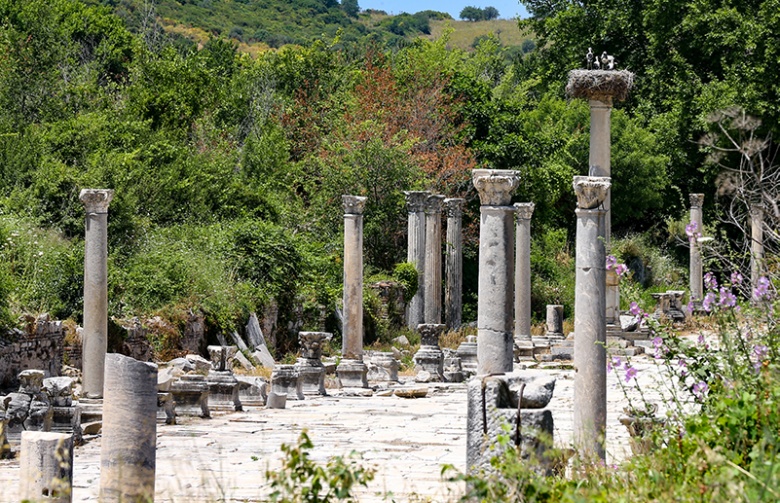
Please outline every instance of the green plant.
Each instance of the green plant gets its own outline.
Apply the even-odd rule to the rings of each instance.
[[[296,445],[282,444],[281,448],[284,455],[280,471],[266,470],[265,476],[269,480],[272,490],[270,497],[272,502],[289,503],[327,503],[337,501],[358,502],[354,494],[354,489],[358,486],[367,487],[368,483],[373,480],[375,471],[357,464],[354,459],[355,453],[350,453],[350,460],[339,456],[330,457],[324,467],[311,460],[310,451],[314,446],[306,430],[302,430]]]
[[[393,278],[403,286],[404,290],[404,301],[407,305],[410,302],[417,292],[419,287],[419,276],[415,264],[408,262],[403,262],[396,264],[393,270]]]

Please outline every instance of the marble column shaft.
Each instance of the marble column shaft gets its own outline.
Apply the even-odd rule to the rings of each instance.
[[[690,251],[689,275],[690,285],[690,299],[694,302],[701,302],[704,296],[703,279],[703,268],[701,252],[701,246],[698,240],[703,234],[703,224],[702,207],[704,199],[704,194],[690,194],[689,197],[691,206],[690,211],[690,222],[696,225],[696,230],[689,239]]]
[[[365,197],[345,195],[342,198],[344,210],[344,290],[343,294],[344,314],[342,341],[342,356],[346,359],[362,361],[363,349],[363,213],[366,201]]]
[[[424,277],[425,271],[426,237],[425,201],[430,196],[430,192],[424,191],[405,191],[408,215],[408,236],[407,261],[415,265],[418,275],[418,290],[407,307],[407,327],[414,330],[424,321]]]
[[[763,267],[764,261],[763,228],[764,212],[761,206],[756,205],[750,208],[751,232],[751,258],[750,262],[751,270],[751,288],[755,289],[759,286],[758,282],[764,271]]]
[[[73,447],[73,438],[72,434],[34,431],[22,431],[19,466],[20,464],[20,500],[35,502],[42,501],[60,503],[70,503],[72,499]]]
[[[511,204],[512,193],[519,183],[517,172],[510,170],[479,170],[473,170],[473,183],[479,193],[481,202],[480,215],[479,271],[478,290],[478,335],[477,339],[478,375],[497,374],[513,371],[513,349],[514,249],[514,221],[515,209]]]
[[[107,250],[108,228],[108,207],[113,197],[113,190],[103,189],[83,189],[80,194],[80,200],[84,203],[86,211],[85,251],[84,268],[84,295],[82,353],[82,370],[83,396],[90,398],[101,398],[103,394],[105,356],[107,351],[108,313],[107,290]]]
[[[446,273],[445,294],[445,324],[450,329],[456,329],[460,327],[462,320],[462,262],[463,258],[462,245],[462,210],[465,200],[461,198],[451,198],[443,200],[447,216],[447,228],[445,269]]]
[[[142,362],[120,354],[107,354],[106,359],[106,394],[104,398],[101,450],[100,502],[149,502],[154,500],[156,461],[157,370],[156,364]]]
[[[604,445],[606,430],[606,292],[605,211],[602,206],[610,185],[610,179],[602,177],[575,177],[574,186],[578,200],[576,232],[576,261],[574,339],[574,364],[575,370],[574,395],[574,419],[573,423],[575,447],[584,459],[605,459]]]
[[[519,340],[531,341],[531,264],[530,257],[531,239],[530,230],[531,220],[534,209],[534,203],[515,203],[516,216],[515,271],[515,304],[514,337]]]
[[[424,290],[425,299],[424,304],[424,324],[440,324],[442,308],[442,268],[441,235],[441,215],[444,196],[440,195],[431,195],[426,200],[425,206],[426,230],[425,255]]]

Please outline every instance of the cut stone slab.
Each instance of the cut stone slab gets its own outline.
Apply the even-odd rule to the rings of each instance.
[[[84,423],[80,426],[82,426],[82,430],[84,435],[95,435],[99,434],[102,428],[102,421],[96,421],[94,422]]]
[[[429,389],[427,386],[419,386],[415,387],[408,387],[396,388],[394,391],[395,396],[403,398],[423,398],[427,396]]]
[[[276,366],[273,358],[268,349],[265,345],[257,346],[254,352],[252,352],[252,357],[257,363],[263,367],[272,369]]]
[[[194,367],[194,371],[199,374],[206,376],[212,369],[212,364],[207,360],[199,355],[189,354],[184,357]]]

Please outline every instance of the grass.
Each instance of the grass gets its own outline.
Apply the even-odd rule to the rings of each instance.
[[[505,47],[520,46],[524,40],[531,37],[520,31],[516,20],[509,20],[499,19],[495,20],[474,22],[449,20],[430,20],[431,35],[426,37],[433,40],[441,37],[445,29],[449,26],[454,29],[450,39],[449,47],[473,51],[472,44],[476,37],[493,33],[497,35]]]

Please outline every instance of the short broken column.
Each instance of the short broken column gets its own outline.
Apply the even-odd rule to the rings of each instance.
[[[431,195],[426,200],[425,207],[426,229],[425,254],[425,270],[423,279],[424,287],[424,324],[441,324],[442,300],[442,264],[441,241],[441,215],[444,196],[440,195]]]
[[[415,265],[418,275],[418,290],[407,307],[407,327],[413,330],[420,324],[424,322],[424,289],[425,255],[426,223],[424,210],[425,202],[430,195],[429,191],[405,191],[408,216],[408,236],[407,261]]]
[[[575,370],[574,395],[574,444],[583,460],[605,459],[604,445],[606,430],[606,315],[605,307],[606,297],[606,256],[604,238],[604,210],[602,205],[610,188],[610,179],[605,177],[593,177],[575,176],[573,185],[577,198],[575,303],[574,330],[574,364]]]
[[[299,371],[302,390],[305,395],[327,395],[324,383],[325,379],[325,369],[321,360],[322,354],[322,346],[332,338],[332,334],[324,332],[299,332],[298,337],[300,349],[300,355],[297,361],[296,365]]]
[[[276,365],[271,375],[271,392],[276,395],[281,396],[285,396],[287,400],[304,400],[305,397],[303,393],[299,370],[296,365],[284,364]]]
[[[445,291],[445,324],[450,329],[457,329],[461,326],[462,310],[462,262],[463,258],[462,245],[462,218],[464,199],[460,198],[449,198],[444,200],[444,207],[447,214],[445,269],[446,274]]]
[[[563,331],[564,305],[546,305],[546,337],[551,338],[563,338],[564,336]]]
[[[478,335],[477,339],[478,361],[478,375],[496,374],[513,371],[513,346],[514,254],[514,220],[515,208],[510,205],[512,194],[519,182],[517,174],[514,170],[497,170],[477,169],[473,172],[473,183],[479,194],[481,202],[480,215],[479,271],[478,288]]]
[[[446,327],[444,324],[422,324],[417,327],[421,338],[420,349],[414,354],[415,369],[418,373],[425,372],[430,373],[430,378],[425,380],[435,382],[440,382],[444,380],[443,367],[443,353],[439,346],[439,338]]]
[[[70,503],[72,498],[73,452],[73,438],[70,434],[49,432],[26,431],[21,434],[20,462],[20,497],[22,501],[40,502],[41,501],[63,503]]]
[[[103,394],[105,356],[107,351],[108,328],[107,275],[108,208],[113,196],[113,190],[105,189],[83,189],[80,194],[80,200],[84,203],[86,210],[85,254],[84,263],[84,293],[82,345],[82,396],[89,398],[101,398]]]
[[[530,259],[531,249],[530,223],[534,209],[534,203],[514,203],[516,211],[515,276],[515,304],[514,337],[518,345],[532,346],[531,329],[531,263]]]
[[[702,235],[703,231],[703,222],[702,209],[704,198],[704,194],[689,194],[690,204],[690,220],[691,232],[689,232],[690,258],[689,268],[690,292],[690,299],[697,307],[700,306],[704,296],[703,279],[703,268],[701,252],[701,245],[699,239]]]
[[[209,406],[211,410],[232,412],[233,411],[242,411],[243,409],[239,394],[239,384],[232,371],[230,363],[238,352],[237,346],[221,346],[213,345],[207,347],[213,368],[208,372],[207,379],[209,390]]]
[[[368,388],[367,367],[363,361],[363,213],[367,197],[343,195],[342,199],[344,211],[344,291],[343,295],[344,315],[342,341],[342,359],[337,368],[337,374],[342,387],[355,387]]]
[[[100,502],[145,502],[154,500],[156,462],[157,366],[118,354],[107,354],[106,359],[105,387],[106,393],[104,397],[101,454]]]

